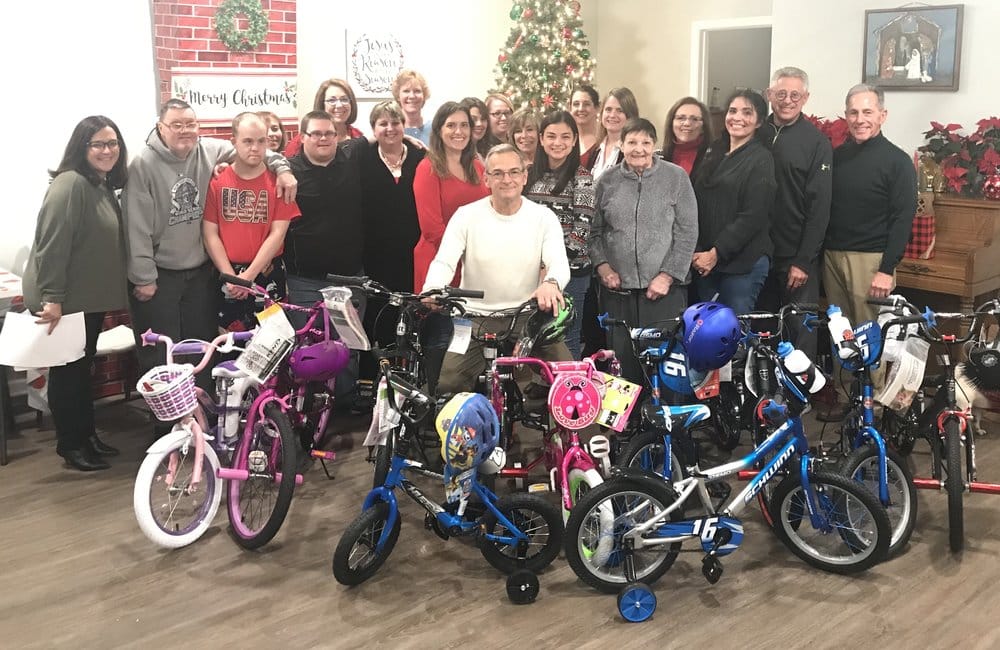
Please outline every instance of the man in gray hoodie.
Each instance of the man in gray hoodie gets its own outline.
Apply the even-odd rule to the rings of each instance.
[[[147,328],[176,340],[187,338],[210,340],[217,334],[216,320],[217,300],[213,266],[209,260],[202,239],[202,215],[208,186],[217,163],[230,161],[234,150],[230,141],[199,137],[196,116],[190,105],[180,99],[170,99],[161,106],[158,123],[147,139],[147,146],[130,162],[128,182],[123,193],[124,217],[128,251],[127,274],[130,285],[130,307],[141,372],[164,362],[162,348],[142,347],[138,338]],[[285,159],[276,153],[267,158],[267,167],[278,175],[277,185],[279,196],[287,201],[294,200],[296,182]],[[208,380],[201,376],[199,383],[209,390]],[[166,433],[161,426],[157,433]]]

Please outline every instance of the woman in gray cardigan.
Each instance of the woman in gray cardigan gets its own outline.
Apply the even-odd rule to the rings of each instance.
[[[127,301],[125,267],[125,247],[119,202],[114,192],[124,186],[127,174],[127,150],[119,129],[108,117],[92,115],[82,120],[73,131],[60,165],[50,173],[53,179],[44,199],[38,216],[34,241],[23,280],[25,304],[52,333],[64,314],[83,312],[86,328],[85,356],[76,361],[50,369],[48,397],[57,436],[57,452],[70,466],[83,472],[109,468],[101,456],[117,455],[117,450],[98,439],[95,431],[93,401],[91,389],[91,366],[105,312],[125,308]]]

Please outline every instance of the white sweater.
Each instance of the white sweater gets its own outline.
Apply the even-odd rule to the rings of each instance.
[[[461,288],[485,291],[483,300],[468,300],[469,312],[482,313],[514,307],[529,299],[540,283],[540,270],[543,264],[546,269],[545,278],[555,278],[562,289],[570,280],[570,271],[564,245],[562,229],[555,214],[548,208],[524,198],[516,214],[507,216],[495,212],[488,196],[457,209],[447,225],[438,253],[430,265],[423,289],[441,288],[450,282],[460,261],[462,265]]]

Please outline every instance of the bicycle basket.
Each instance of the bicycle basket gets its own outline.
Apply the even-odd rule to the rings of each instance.
[[[193,413],[198,406],[193,366],[189,364],[172,364],[154,367],[139,379],[136,388],[145,400],[155,417],[161,421],[173,421]]]

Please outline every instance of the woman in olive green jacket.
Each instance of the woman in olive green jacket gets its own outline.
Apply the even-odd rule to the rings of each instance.
[[[57,452],[70,467],[84,471],[109,468],[101,456],[115,455],[119,452],[96,437],[91,382],[91,367],[105,312],[125,308],[127,301],[124,240],[119,202],[115,192],[124,186],[127,173],[127,152],[119,128],[106,116],[90,116],[80,122],[72,134],[59,167],[50,173],[53,179],[44,199],[38,216],[34,241],[23,280],[25,303],[39,318],[36,322],[49,324],[50,334],[64,314],[84,312],[86,327],[86,349],[84,358],[50,369],[48,397],[57,435]]]

